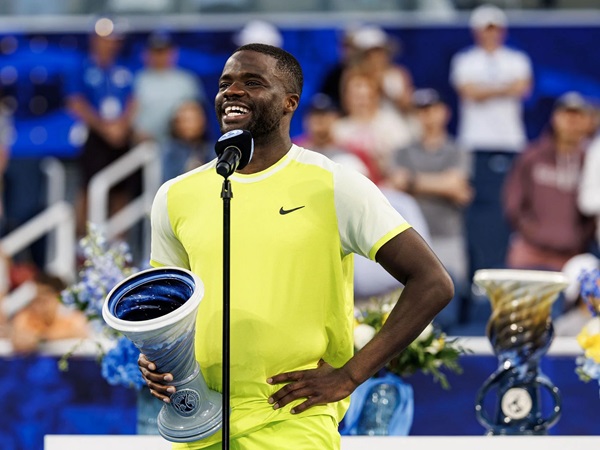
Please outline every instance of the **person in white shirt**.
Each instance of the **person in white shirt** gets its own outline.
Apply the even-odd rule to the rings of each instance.
[[[480,268],[503,266],[510,230],[502,212],[500,191],[506,174],[511,166],[514,158],[526,145],[527,139],[522,113],[522,102],[531,90],[533,82],[531,62],[526,52],[508,47],[505,43],[507,32],[507,17],[501,9],[492,5],[483,5],[473,10],[470,20],[475,45],[458,52],[451,61],[450,80],[459,97],[459,107],[457,141],[464,148],[473,153],[473,185],[475,189],[475,196],[466,216],[466,225],[468,237],[472,272]]]

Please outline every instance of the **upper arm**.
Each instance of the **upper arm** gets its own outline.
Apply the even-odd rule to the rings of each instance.
[[[151,215],[151,251],[150,262],[152,266],[175,266],[190,269],[188,254],[184,247],[177,237],[172,227],[167,202],[168,187],[171,183],[165,183],[159,190],[156,195],[152,206]]]
[[[379,250],[376,255],[376,261],[384,267],[392,276],[405,285],[411,279],[444,279],[449,280],[446,270],[438,258],[422,237],[413,229],[408,229],[394,237],[384,244]]]

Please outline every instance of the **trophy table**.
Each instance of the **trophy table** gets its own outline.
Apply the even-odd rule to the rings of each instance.
[[[539,368],[540,360],[547,351],[552,341],[554,333],[551,318],[551,308],[560,293],[568,284],[568,278],[559,272],[507,269],[483,269],[475,272],[474,282],[485,290],[491,303],[492,312],[487,324],[486,332],[499,362],[498,368],[485,382],[478,393],[475,407],[477,419],[487,430],[488,435],[543,435],[560,419],[561,401],[559,390]],[[496,406],[493,414],[489,414],[484,405],[484,400],[496,392]],[[542,403],[545,398],[551,399],[552,404],[544,410],[550,411],[545,417]],[[543,396],[544,391],[549,395]]]
[[[123,334],[151,361],[155,363],[158,372],[173,374],[174,381],[169,383],[178,389],[170,398],[170,403],[164,404],[157,417],[158,432],[170,442],[189,442],[205,438],[220,430],[222,423],[222,403],[221,394],[208,388],[195,357],[194,347],[196,315],[204,290],[201,280],[188,270],[172,267],[150,269],[131,275],[112,289],[103,306],[103,317],[109,326]]]

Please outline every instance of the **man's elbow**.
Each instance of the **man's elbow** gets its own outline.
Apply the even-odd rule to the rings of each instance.
[[[447,306],[454,297],[455,293],[455,287],[452,279],[448,273],[444,268],[436,275],[436,279],[434,284],[435,288],[435,300],[440,310]]]

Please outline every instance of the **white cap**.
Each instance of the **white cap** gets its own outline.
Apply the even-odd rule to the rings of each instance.
[[[376,26],[367,25],[358,29],[352,33],[352,42],[355,47],[361,50],[367,50],[375,48],[387,48],[389,44],[389,40],[388,36],[384,30]]]
[[[251,20],[238,32],[234,39],[235,43],[240,46],[252,43],[259,43],[271,45],[277,47],[281,47],[283,44],[283,38],[277,27],[268,22],[260,20]]]
[[[492,25],[501,28],[505,28],[507,25],[507,17],[503,10],[496,6],[492,5],[481,5],[473,10],[470,19],[470,25],[472,29],[481,29]]]

